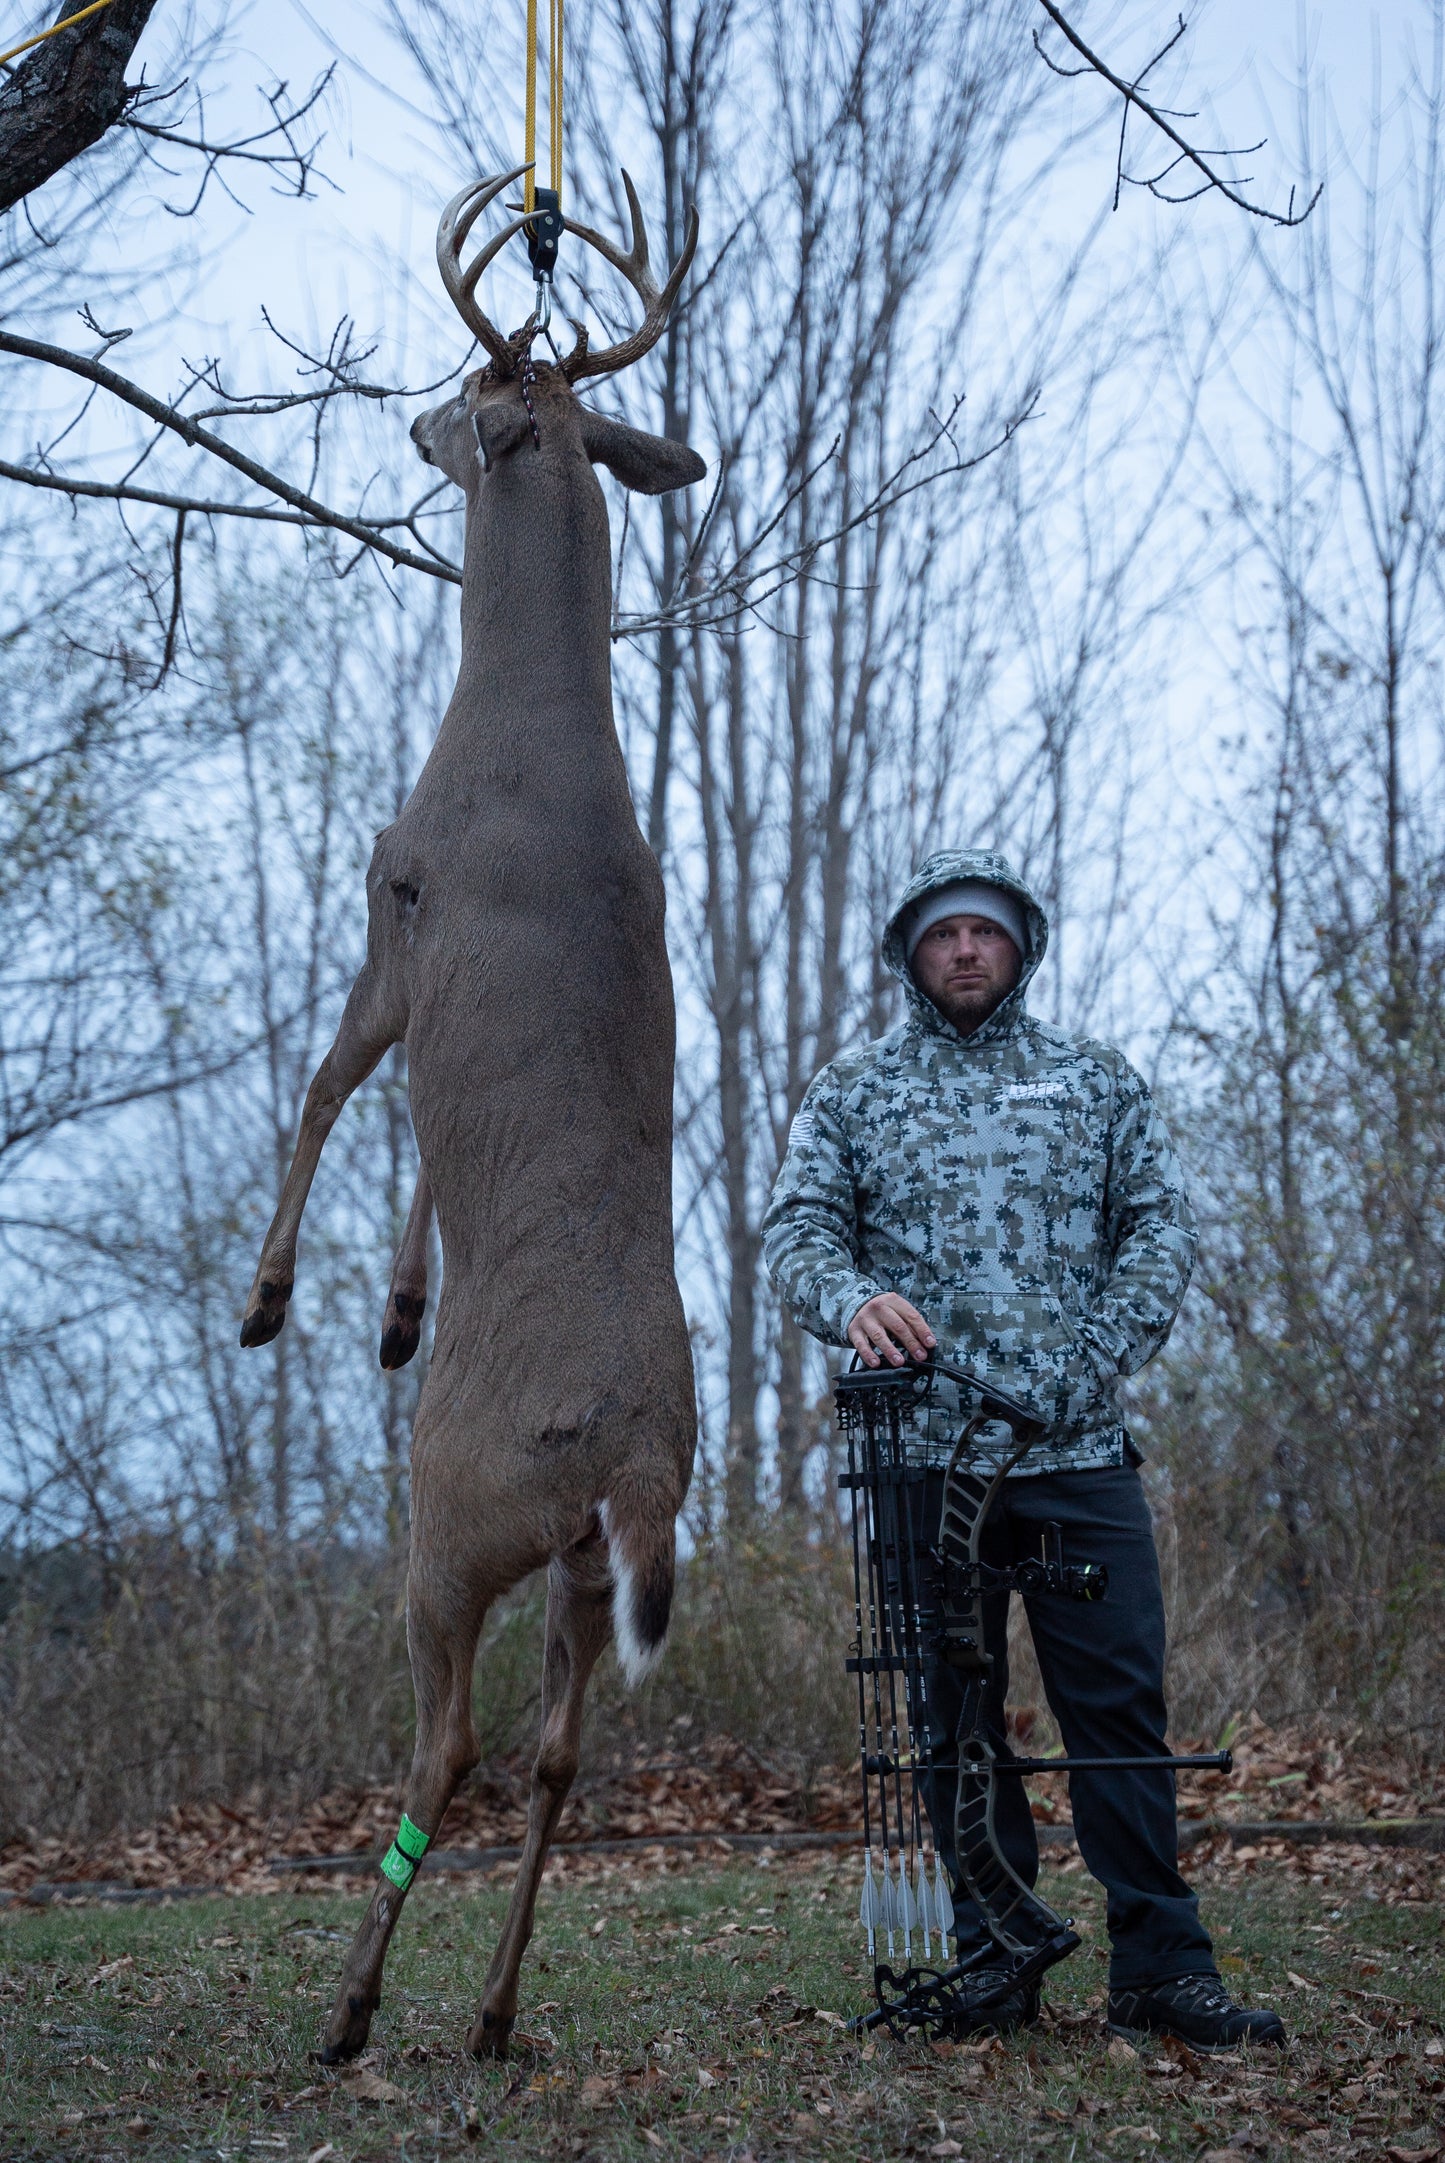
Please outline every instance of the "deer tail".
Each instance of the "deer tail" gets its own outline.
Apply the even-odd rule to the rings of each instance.
[[[665,1646],[675,1584],[675,1512],[648,1499],[652,1506],[637,1507],[631,1498],[616,1497],[599,1507],[608,1547],[613,1590],[613,1629],[619,1662],[628,1685],[635,1689],[651,1677],[659,1665]]]

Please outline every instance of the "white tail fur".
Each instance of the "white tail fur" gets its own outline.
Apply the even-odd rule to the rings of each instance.
[[[674,1574],[674,1534],[672,1520],[667,1521],[665,1551],[651,1550],[635,1525],[620,1523],[605,1500],[598,1511],[608,1546],[613,1588],[613,1632],[619,1663],[628,1686],[637,1689],[657,1671],[665,1648]]]

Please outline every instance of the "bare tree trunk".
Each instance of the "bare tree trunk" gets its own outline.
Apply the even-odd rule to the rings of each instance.
[[[60,32],[24,55],[0,85],[0,214],[11,208],[95,144],[122,116],[135,93],[124,77],[132,55],[153,10],[155,0],[114,0],[102,13],[74,29]],[[90,0],[66,0],[55,20],[75,15]]]

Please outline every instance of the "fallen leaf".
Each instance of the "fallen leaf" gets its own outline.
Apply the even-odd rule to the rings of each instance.
[[[580,2100],[586,2106],[595,2108],[614,2102],[619,2092],[620,2083],[615,2077],[604,2075],[591,2075],[584,2080],[580,2092]]]
[[[327,2142],[310,2152],[306,2159],[306,2163],[326,2163],[326,2160],[336,2153],[334,2144]]]
[[[600,1917],[590,1928],[590,1936],[599,1937],[606,1928],[606,1917]]]
[[[1296,1988],[1308,1991],[1316,1990],[1319,1986],[1308,1979],[1292,1971],[1286,1970],[1287,1980]]]
[[[1112,2146],[1127,2141],[1135,2141],[1147,2144],[1158,2143],[1161,2137],[1157,2129],[1150,2124],[1136,2127],[1121,2127],[1112,2129],[1104,2135],[1105,2143]]]
[[[933,2145],[928,2152],[931,2157],[944,2158],[961,2156],[964,2152],[961,2143],[951,2138],[946,2138]]]
[[[510,2040],[515,2047],[545,2055],[555,2050],[556,2044],[552,2038],[515,2029]]]
[[[1129,2065],[1137,2063],[1139,2053],[1125,2039],[1116,2036],[1111,2039],[1107,2047],[1107,2055],[1110,2060],[1121,2065]]]
[[[1202,2074],[1203,2068],[1200,2058],[1183,2039],[1171,2034],[1161,2037],[1161,2052],[1178,2067],[1196,2078]]]
[[[649,2128],[641,2128],[643,2139],[654,2148],[661,2149],[665,2145],[662,2139],[656,2132]]]
[[[141,2116],[137,2116],[126,2122],[125,2131],[134,2134],[143,2134],[151,2130],[149,2121]]]
[[[1400,2146],[1391,2146],[1386,2149],[1386,2155],[1391,2159],[1391,2163],[1435,2163],[1435,2159],[1441,2155],[1441,2146],[1437,2144],[1432,2146],[1410,2149]]]
[[[405,2100],[404,2091],[369,2068],[359,2068],[353,2071],[342,2072],[341,2080],[348,2093],[361,2102],[381,2105]]]
[[[717,2076],[705,2067],[698,2067],[695,2076],[699,2087],[706,2089],[717,2085]]]

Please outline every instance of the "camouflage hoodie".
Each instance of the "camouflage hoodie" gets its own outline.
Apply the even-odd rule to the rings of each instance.
[[[937,1334],[941,1354],[986,1375],[1035,1407],[1050,1431],[1028,1460],[1028,1472],[1119,1465],[1134,1458],[1117,1405],[1118,1378],[1140,1369],[1166,1341],[1190,1277],[1197,1235],[1179,1164],[1144,1082],[1116,1049],[1048,1027],[1027,1013],[1024,996],[1047,946],[1047,917],[1005,859],[979,850],[934,854],[914,876],[885,929],[883,957],[905,988],[909,1018],[885,1037],[835,1058],[813,1081],[796,1116],[763,1228],[767,1269],[801,1326],[826,1343],[842,1344],[857,1308],[883,1289],[900,1293],[920,1308]],[[932,889],[961,880],[988,880],[1014,895],[1024,908],[1030,943],[1018,985],[979,1029],[963,1039],[911,981],[901,927],[912,905]]]

